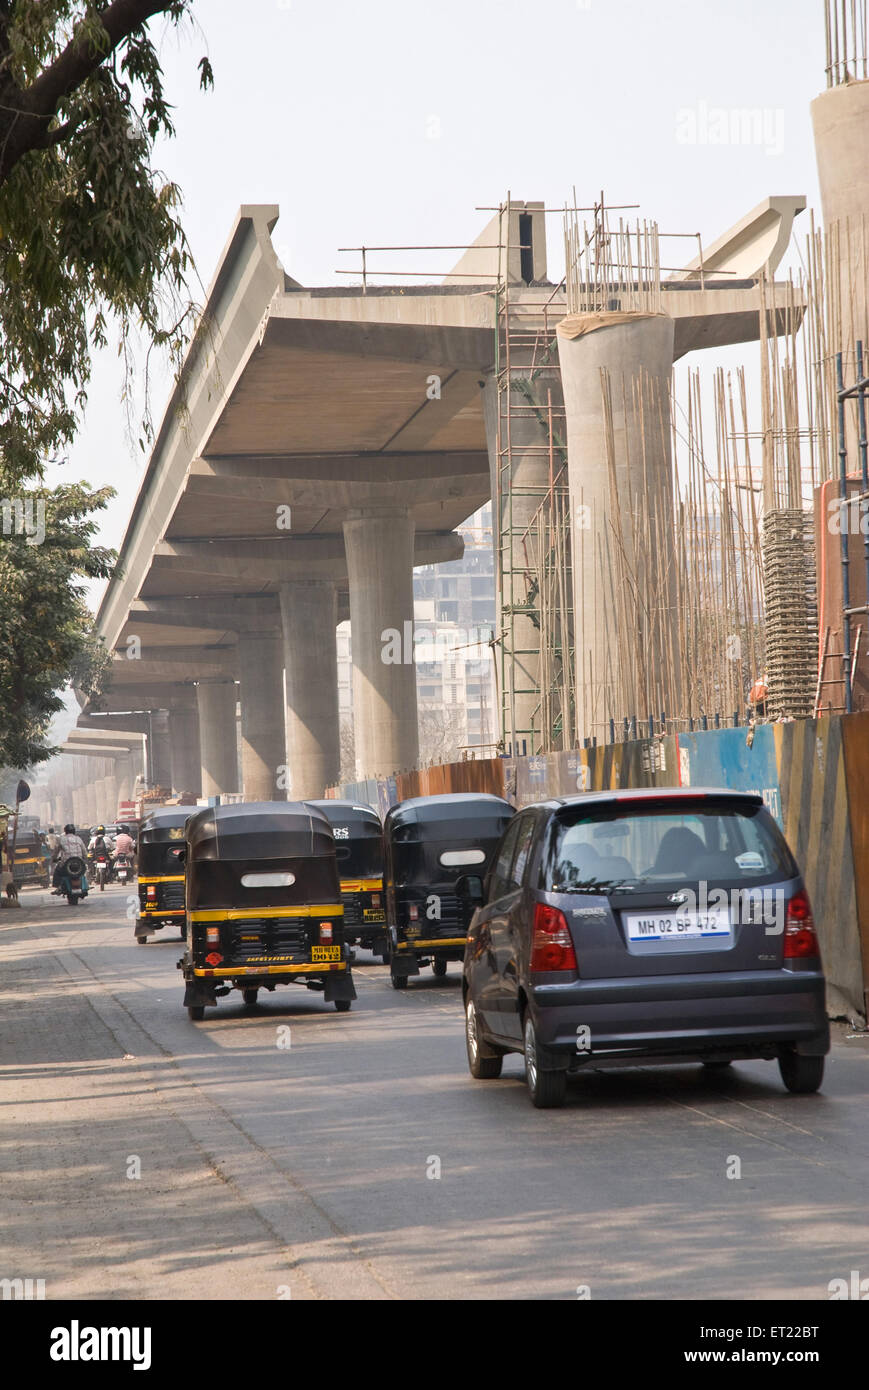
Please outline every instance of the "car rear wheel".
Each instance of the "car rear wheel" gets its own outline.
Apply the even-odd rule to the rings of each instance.
[[[824,1057],[812,1056],[801,1056],[795,1053],[790,1052],[779,1056],[779,1067],[782,1081],[789,1092],[797,1094],[809,1094],[817,1091],[823,1079],[824,1071]]]
[[[441,978],[446,976],[448,968],[448,962],[444,959],[438,958],[434,958],[432,964],[433,973],[436,977]]]
[[[469,998],[466,1005],[465,1021],[466,1046],[469,1069],[474,1079],[496,1079],[501,1075],[503,1060],[502,1055],[495,1052],[482,1038],[473,1001]]]
[[[526,1078],[529,1094],[535,1108],[557,1108],[563,1105],[566,1097],[566,1071],[545,1070],[541,1065],[540,1051],[533,1022],[530,1015],[526,1018],[524,1031]]]

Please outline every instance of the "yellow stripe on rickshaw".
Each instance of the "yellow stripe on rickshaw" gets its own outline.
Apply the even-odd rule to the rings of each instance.
[[[426,948],[440,946],[457,946],[466,944],[467,936],[462,937],[419,940],[415,939],[411,941],[397,943],[399,950],[404,949],[415,949],[421,947]]]
[[[199,977],[240,977],[246,975],[256,975],[298,973],[312,974],[333,971],[344,971],[347,967],[346,962],[317,963],[311,962],[303,964],[295,964],[283,966],[238,966],[231,968],[216,968],[212,969],[194,968],[193,975]]]
[[[138,875],[138,882],[141,884],[151,884],[175,882],[185,882],[185,875],[161,876],[146,876]]]
[[[294,917],[343,916],[344,910],[343,904],[327,904],[325,905],[290,905],[281,907],[233,909],[213,909],[189,911],[189,918],[195,922],[250,920],[261,918]]]
[[[382,878],[374,878],[370,879],[342,879],[340,882],[342,892],[378,891],[382,891],[383,885]]]

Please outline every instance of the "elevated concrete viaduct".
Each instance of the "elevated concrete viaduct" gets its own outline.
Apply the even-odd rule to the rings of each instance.
[[[279,210],[273,206],[242,206],[207,295],[205,314],[162,422],[97,621],[98,632],[117,657],[107,694],[83,708],[83,724],[131,719],[130,729],[147,728],[151,779],[181,789],[197,760],[203,796],[241,790],[247,798],[319,796],[338,777],[339,753],[335,625],[349,614],[352,622],[357,775],[384,774],[415,766],[418,756],[414,667],[384,659],[385,635],[413,621],[412,568],[462,556],[463,544],[455,529],[493,494],[495,332],[493,231],[490,225],[441,285],[305,289],[283,271],[270,238]],[[718,281],[691,278],[662,287],[673,329],[673,353],[757,338],[759,300],[755,272],[729,276],[724,251]],[[565,316],[564,294],[546,281],[544,217],[540,204],[513,203],[510,210],[512,288],[531,313]],[[785,327],[785,286],[770,291],[777,328]],[[241,703],[241,765],[235,755],[236,709]],[[520,220],[531,256],[518,254]]]

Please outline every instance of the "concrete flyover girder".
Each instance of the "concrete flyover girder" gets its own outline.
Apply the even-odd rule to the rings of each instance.
[[[806,206],[806,197],[802,195],[768,196],[702,251],[702,262],[699,254],[682,270],[671,276],[670,280],[696,279],[702,267],[704,274],[728,273],[736,279],[755,279],[763,273],[772,275],[780,263],[790,242],[794,219]]]
[[[107,728],[92,727],[89,716],[79,716],[82,726],[71,729],[66,740],[67,745],[73,746],[79,743],[96,746],[122,747],[128,751],[139,751],[142,747],[142,739],[145,729],[128,731],[118,728]]]
[[[231,581],[237,586],[239,582],[279,584],[301,578],[321,578],[335,581],[336,573],[347,583],[344,540],[337,536],[295,538],[291,541],[279,536],[274,539],[239,540],[215,542],[193,539],[161,542],[155,549],[155,575],[162,570]],[[428,565],[461,558],[464,552],[464,541],[457,532],[424,533],[416,537],[413,559],[414,566]]]
[[[110,688],[117,691],[124,687],[137,689],[163,685],[166,681],[185,677],[189,680],[222,679],[237,679],[236,648],[225,647],[208,655],[209,649],[189,649],[180,647],[143,648],[143,654],[138,660],[116,659],[111,667]],[[151,708],[161,707],[152,703]]]

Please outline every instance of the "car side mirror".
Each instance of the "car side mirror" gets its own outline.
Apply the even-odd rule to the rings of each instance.
[[[473,906],[481,906],[485,900],[483,880],[477,875],[462,875],[456,880],[455,891],[460,900]]]

